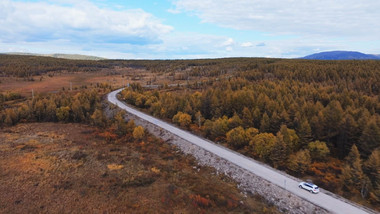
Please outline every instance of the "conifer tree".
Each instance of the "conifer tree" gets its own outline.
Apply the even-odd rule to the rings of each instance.
[[[353,144],[357,142],[358,136],[359,135],[358,130],[357,124],[351,114],[346,114],[343,119],[342,123],[340,127],[339,134],[337,142],[337,146],[339,153],[338,152],[339,157],[343,158],[350,150]]]
[[[378,149],[377,149],[373,151],[366,162],[364,163],[363,168],[364,173],[367,175],[370,180],[372,185],[373,191],[375,191],[380,188],[380,150]]]
[[[380,129],[376,122],[376,118],[374,117],[372,118],[371,118],[367,125],[366,125],[360,138],[359,141],[360,150],[365,158],[369,156],[373,150],[379,147],[380,147]]]
[[[310,152],[310,154],[313,160],[320,161],[326,161],[328,156],[330,152],[330,151],[325,142],[318,141],[314,141],[309,143],[307,148]]]
[[[343,168],[341,178],[342,180],[343,190],[359,193],[362,187],[363,182],[364,178],[364,174],[362,170],[362,165],[360,157],[360,154],[355,144],[352,147],[350,152],[345,159],[345,164]]]
[[[343,117],[343,110],[339,101],[335,100],[332,100],[324,110],[323,112],[324,118],[324,127],[326,140],[329,142],[330,140],[338,135],[339,128]]]
[[[286,145],[280,132],[278,132],[276,136],[276,143],[274,146],[270,155],[270,159],[272,162],[274,167],[277,168],[283,168],[286,164],[286,163],[288,156]]]
[[[269,131],[270,124],[270,120],[268,114],[265,112],[263,115],[262,119],[260,123],[260,132],[265,132]]]
[[[252,127],[254,126],[254,122],[252,121],[254,121],[253,116],[250,110],[246,107],[245,106],[242,112],[243,117],[242,119],[243,123],[243,127],[245,128]]]
[[[311,143],[312,137],[312,133],[311,128],[307,119],[304,119],[300,124],[299,129],[298,127],[297,133],[299,137],[301,146],[301,148],[306,146],[310,141]]]
[[[310,154],[308,150],[301,150],[296,153],[291,155],[290,154],[288,165],[287,164],[288,169],[295,173],[297,173],[304,174],[307,170],[309,167],[311,163],[311,158]]]

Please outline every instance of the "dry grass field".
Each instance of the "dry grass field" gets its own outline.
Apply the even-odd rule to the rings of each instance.
[[[276,209],[262,202],[260,198],[255,196],[245,196],[239,193],[235,183],[223,175],[216,175],[212,169],[197,166],[192,158],[186,157],[164,142],[149,136],[143,141],[130,141],[123,139],[108,143],[100,137],[99,130],[85,125],[75,124],[45,123],[18,124],[17,125],[0,130],[0,213],[277,213]]]
[[[167,72],[153,73],[145,69],[125,68],[120,68],[116,67],[112,69],[103,69],[102,71],[86,72],[59,72],[49,73],[38,76],[33,76],[32,81],[25,78],[13,77],[0,77],[0,92],[4,93],[11,92],[15,92],[27,97],[32,96],[32,89],[35,94],[40,93],[56,93],[62,90],[70,90],[71,86],[73,91],[79,90],[81,88],[85,87],[89,88],[94,87],[99,84],[105,84],[112,85],[115,89],[131,83],[139,83],[142,85],[175,85],[180,84],[193,83],[196,81],[205,81],[209,78],[203,77],[190,77],[185,81],[181,73],[175,74]]]
[[[91,87],[100,84],[104,83],[111,84],[114,86],[121,86],[131,81],[128,78],[128,76],[118,75],[108,75],[103,72],[95,72],[91,73],[85,72],[79,72],[77,73],[64,73],[56,74],[53,76],[46,75],[38,76],[33,77],[34,81],[27,81],[22,78],[12,77],[0,77],[0,91],[7,92],[11,91],[19,93],[24,96],[31,97],[32,90],[36,93],[55,93],[63,89],[68,90],[70,89],[70,83],[74,91],[82,87]]]

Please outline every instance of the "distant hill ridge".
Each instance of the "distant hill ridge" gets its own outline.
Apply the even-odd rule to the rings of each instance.
[[[366,54],[360,52],[350,51],[328,51],[330,52],[325,52],[317,53],[303,57],[302,59],[325,60],[380,60],[380,55],[376,55]]]
[[[103,60],[107,58],[101,58],[101,57],[85,55],[75,54],[62,54],[58,53],[52,54],[41,54],[29,53],[17,52],[13,52],[11,53],[6,53],[4,54],[15,55],[19,55],[36,56],[41,56],[59,58],[65,59],[80,60]]]

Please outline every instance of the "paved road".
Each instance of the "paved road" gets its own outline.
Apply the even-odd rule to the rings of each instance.
[[[286,189],[296,195],[315,204],[328,210],[333,213],[356,214],[367,213],[367,212],[353,205],[333,197],[322,192],[315,194],[310,193],[305,190],[298,188],[299,182],[282,174],[275,170],[261,164],[260,163],[233,152],[190,133],[173,126],[163,121],[129,107],[115,97],[123,89],[119,89],[108,94],[108,101],[114,104],[130,113],[135,115],[168,131],[192,143],[201,147],[206,150],[219,156],[269,181],[270,182],[282,187],[286,185]]]

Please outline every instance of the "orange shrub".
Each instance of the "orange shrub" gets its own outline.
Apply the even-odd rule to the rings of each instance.
[[[210,200],[199,195],[192,195],[194,194],[190,195],[189,197],[192,201],[192,203],[195,207],[199,207],[204,208],[211,206],[211,202]]]

